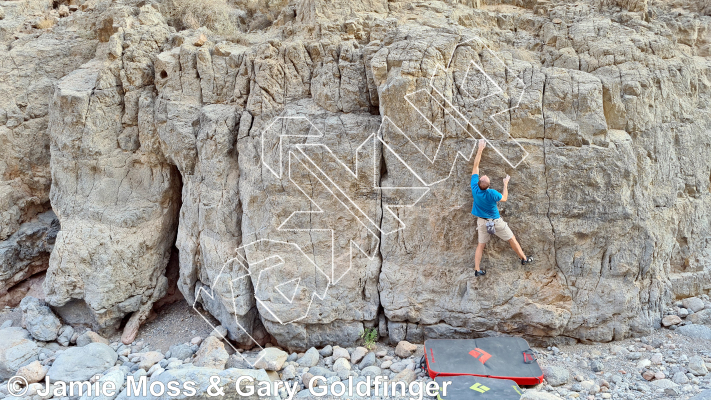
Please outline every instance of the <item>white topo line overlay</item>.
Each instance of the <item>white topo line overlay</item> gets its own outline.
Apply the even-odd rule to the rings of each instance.
[[[324,214],[324,210],[316,202],[297,182],[292,175],[292,158],[315,180],[312,185],[324,190],[352,215],[363,230],[374,241],[377,249],[381,235],[389,235],[403,229],[407,226],[393,209],[400,207],[413,207],[420,202],[433,186],[450,178],[459,156],[469,161],[474,154],[476,139],[484,139],[509,166],[516,169],[530,153],[496,120],[496,116],[510,111],[520,106],[524,93],[525,83],[506,63],[479,38],[475,37],[460,42],[450,56],[446,66],[437,63],[428,87],[405,95],[403,100],[424,118],[440,139],[434,154],[430,157],[404,131],[397,127],[387,115],[383,116],[379,131],[369,136],[356,150],[354,171],[341,161],[327,145],[317,142],[325,136],[308,117],[300,115],[276,117],[266,125],[259,136],[260,162],[275,179],[283,179],[283,138],[288,137],[303,138],[316,141],[292,146],[299,152],[288,151],[288,179],[313,207],[313,211],[295,210],[276,228],[274,232],[325,232],[331,235],[331,264],[330,273],[324,271],[298,244],[272,239],[260,239],[244,244],[235,250],[237,255],[225,263],[207,290],[203,285],[196,293],[193,309],[213,328],[222,339],[226,339],[197,307],[202,295],[215,301],[215,289],[220,279],[231,278],[237,272],[237,277],[229,280],[236,326],[261,350],[260,345],[239,322],[236,301],[239,295],[234,292],[234,284],[243,279],[249,278],[253,281],[256,303],[281,324],[288,324],[306,318],[314,299],[324,300],[329,287],[334,286],[352,269],[354,254],[360,253],[370,260],[374,260],[376,254],[370,254],[353,240],[349,240],[349,266],[343,273],[336,277],[335,240],[337,233],[334,229],[287,227],[291,220],[300,214]],[[512,101],[506,103],[511,106],[487,116],[522,150],[523,157],[517,162],[512,162],[475,126],[465,116],[434,84],[438,73],[455,73],[450,69],[456,48],[477,41],[507,72],[507,76],[515,77],[516,87],[520,86],[520,94]],[[293,248],[296,255],[327,282],[322,290],[314,290],[307,304],[298,317],[283,321],[278,311],[270,309],[271,298],[260,298],[259,290],[263,274],[278,274],[279,267],[286,265],[282,256],[273,255],[249,262],[239,254],[242,250],[246,255],[253,249],[265,243]],[[423,93],[427,94],[457,125],[473,143],[472,150],[468,152],[457,151],[453,164],[446,177],[429,183],[383,138],[383,130],[388,126],[394,128],[432,164],[436,161],[445,135],[415,104],[411,99]],[[406,204],[383,204],[383,210],[397,222],[397,229],[386,231],[381,228],[338,183],[338,179],[330,176],[305,150],[311,146],[318,146],[343,170],[352,178],[364,177],[371,172],[367,169],[360,175],[358,152],[365,148],[369,141],[373,142],[372,188],[374,193],[393,192],[411,190],[414,194]],[[377,171],[376,156],[378,142],[382,147],[382,152],[390,151],[417,180],[418,185],[410,187],[380,187],[377,181]],[[308,134],[289,134],[288,130],[284,133],[279,133],[275,157],[267,157],[271,152],[265,150],[265,138],[274,126],[287,126],[291,123],[309,125]],[[303,284],[301,277],[288,278],[270,288],[292,307],[301,307],[301,303],[293,301]],[[505,91],[473,58],[468,64],[463,82],[467,82],[470,72],[475,69],[497,90],[475,100],[464,83],[459,90],[477,102],[493,96],[505,96]],[[255,366],[259,359],[252,362],[245,358],[231,342],[226,341],[251,367]],[[258,267],[261,263],[269,266],[260,270],[257,276],[249,269]],[[237,271],[230,271],[229,276],[224,269],[229,265],[238,265]],[[269,159],[278,159],[278,167]],[[476,132],[479,138],[473,136],[469,130]]]

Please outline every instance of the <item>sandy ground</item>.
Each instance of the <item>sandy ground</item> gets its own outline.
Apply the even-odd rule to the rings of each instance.
[[[216,326],[220,323],[204,310],[200,314],[185,301],[179,301],[165,306],[157,311],[155,318],[147,322],[140,329],[135,342],[142,341],[153,349],[167,351],[171,345],[189,342],[192,338],[199,336],[203,338],[209,335],[213,329],[208,323],[208,321]],[[0,325],[8,320],[13,320],[13,326],[21,326],[22,316],[22,310],[18,307],[13,309],[6,308],[0,311]],[[120,341],[120,332],[109,337],[109,341]],[[201,316],[201,314],[205,316],[207,320]]]
[[[207,321],[216,326],[221,324],[205,311],[198,312],[185,301],[178,301],[178,302],[168,305],[158,310],[155,318],[142,325],[136,338],[136,342],[141,341],[150,346],[151,349],[166,352],[171,345],[189,342],[193,338],[197,336],[204,338],[210,334],[213,329]],[[112,341],[120,341],[120,333],[109,338]],[[200,315],[204,315],[207,319],[205,319]],[[228,345],[226,349],[231,349]]]

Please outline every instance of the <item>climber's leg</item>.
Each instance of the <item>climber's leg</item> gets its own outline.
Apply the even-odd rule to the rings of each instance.
[[[511,247],[516,253],[521,260],[526,260],[527,258],[521,247],[514,236],[510,239],[508,241]]]
[[[486,243],[479,243],[476,250],[475,257],[475,269],[476,271],[480,271],[480,265],[484,249],[486,245]]]

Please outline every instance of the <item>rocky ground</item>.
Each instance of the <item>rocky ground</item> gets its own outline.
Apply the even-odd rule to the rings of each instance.
[[[107,339],[91,331],[76,329],[62,323],[42,301],[27,296],[18,309],[6,308],[0,315],[2,323],[0,350],[0,396],[11,400],[5,381],[15,374],[28,379],[30,386],[24,398],[35,400],[46,400],[52,397],[38,396],[45,374],[64,381],[87,380],[98,374],[102,380],[111,379],[124,391],[115,398],[125,398],[126,377],[148,376],[150,381],[180,379],[187,376],[200,382],[202,390],[208,385],[210,375],[221,375],[225,386],[243,374],[250,374],[258,380],[282,380],[298,390],[296,397],[302,398],[312,396],[305,386],[313,376],[324,376],[328,384],[352,378],[354,383],[376,376],[388,377],[390,381],[431,381],[419,364],[424,346],[402,341],[395,346],[376,342],[370,350],[363,347],[345,348],[329,346],[300,353],[286,351],[276,347],[235,352],[229,343],[221,339],[227,332],[221,325],[214,330],[195,312],[183,302],[165,307],[159,315],[142,329],[136,341],[129,345],[120,344],[119,337]],[[668,399],[708,399],[711,394],[711,330],[705,325],[695,324],[711,311],[708,296],[683,300],[667,310],[669,327],[656,330],[649,336],[601,344],[582,344],[534,349],[545,374],[545,384],[525,388],[523,399]],[[289,397],[283,387],[278,394],[283,400]]]

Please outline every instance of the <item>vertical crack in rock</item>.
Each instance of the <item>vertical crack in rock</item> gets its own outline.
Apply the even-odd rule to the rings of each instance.
[[[570,293],[572,292],[566,275],[558,263],[557,248],[557,234],[551,216],[551,199],[549,191],[548,174],[548,169],[549,165],[547,161],[547,144],[545,112],[545,93],[547,82],[547,76],[545,77],[543,85],[541,110],[543,118],[543,123],[544,137],[542,145],[543,149],[544,170],[546,186],[545,192],[548,199],[547,218],[550,224],[553,236],[553,249],[555,266],[563,277],[566,287]]]

